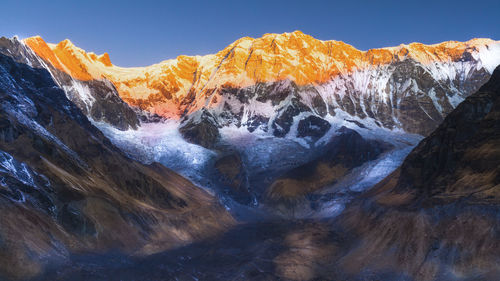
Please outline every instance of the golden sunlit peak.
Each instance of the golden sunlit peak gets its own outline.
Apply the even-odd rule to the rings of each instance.
[[[86,54],[94,61],[96,61],[100,62],[106,66],[112,66],[112,64],[110,60],[109,54],[108,53],[104,53],[101,55],[96,55],[95,53],[91,52],[90,52]]]
[[[57,46],[68,46],[75,47],[75,45],[68,39],[64,39],[64,40],[58,43]]]
[[[341,41],[324,41],[316,39],[297,30],[290,33],[276,34],[268,33],[259,38],[244,37],[237,40],[216,54],[201,56],[182,56],[146,67],[124,68],[113,65],[107,53],[98,56],[93,53],[88,53],[77,47],[69,40],[65,40],[56,45],[45,43],[39,36],[25,39],[26,44],[42,58],[56,68],[69,74],[79,80],[101,79],[105,77],[114,84],[122,98],[131,105],[144,107],[157,114],[167,117],[175,117],[180,114],[173,100],[181,100],[191,91],[198,92],[223,85],[238,87],[251,86],[258,82],[271,82],[289,79],[299,85],[317,84],[326,83],[338,75],[393,63],[396,60],[412,59],[423,64],[430,64],[440,62],[458,61],[467,52],[485,47],[497,41],[486,39],[474,39],[467,42],[450,41],[432,45],[418,43],[404,44],[394,47],[374,49],[361,51]]]
[[[307,36],[307,35],[303,33],[303,32],[299,30],[296,30],[292,32],[278,33],[270,33],[271,35],[280,36],[292,36],[292,35],[300,37],[301,36]]]
[[[301,31],[300,30],[296,30],[292,32],[278,33],[267,33],[263,35],[260,39],[267,38],[271,37],[277,39],[288,39],[293,36],[296,37],[300,38],[301,37],[309,37],[314,38],[310,36],[305,34]]]
[[[229,47],[236,47],[236,46],[244,48],[248,48],[250,47],[252,43],[255,39],[251,37],[243,37],[233,42]]]
[[[108,53],[106,53],[102,54],[102,55],[98,57],[98,60],[106,66],[112,66],[112,64]]]

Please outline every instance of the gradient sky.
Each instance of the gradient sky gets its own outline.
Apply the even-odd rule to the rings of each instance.
[[[0,18],[0,35],[10,37],[16,34],[22,38],[40,34],[47,42],[57,42],[68,38],[81,48],[98,53],[108,52],[114,64],[122,66],[144,66],[183,54],[190,55],[215,53],[239,38],[244,36],[259,37],[266,33],[280,33],[298,30],[322,40],[341,40],[363,50],[414,42],[433,43],[449,40],[463,41],[476,37],[486,37],[500,40],[500,0],[410,1],[366,1],[346,0],[340,1],[296,0],[280,1],[267,0],[227,1],[153,1],[149,0],[135,1],[113,1],[33,0],[29,1],[15,0],[2,0],[0,4],[2,11]]]

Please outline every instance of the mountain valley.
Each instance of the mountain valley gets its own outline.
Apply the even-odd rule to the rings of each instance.
[[[55,44],[47,43],[40,37],[0,39],[0,246],[0,279],[17,280],[491,280],[498,275],[498,191],[500,177],[500,41],[476,38],[466,42],[450,41],[432,45],[418,43],[361,51],[341,41],[322,41],[297,31],[283,34],[266,34],[260,38],[241,38],[216,54],[201,56],[182,56],[145,67],[126,68],[113,65],[110,55],[87,52],[67,40]]]

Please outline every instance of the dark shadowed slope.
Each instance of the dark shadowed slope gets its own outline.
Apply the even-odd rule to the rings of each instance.
[[[359,243],[341,262],[341,266],[356,273],[361,268],[368,268],[376,272],[384,271],[403,272],[418,280],[495,280],[500,275],[500,226],[499,222],[500,200],[500,67],[495,70],[489,82],[458,106],[432,134],[421,142],[409,155],[400,168],[366,195],[368,199],[350,207],[340,219],[344,227],[357,236]]]
[[[158,164],[144,165],[129,159],[95,128],[75,105],[67,99],[65,93],[54,82],[47,70],[34,68],[0,52],[0,281],[6,278],[23,279],[38,275],[48,264],[64,264],[71,253],[100,252],[114,251],[134,255],[146,255],[186,244],[215,234],[231,225],[232,219],[213,197],[170,170]]]

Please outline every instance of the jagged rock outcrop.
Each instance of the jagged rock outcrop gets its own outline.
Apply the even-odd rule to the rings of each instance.
[[[182,121],[178,129],[182,136],[189,142],[200,145],[206,148],[213,148],[218,140],[220,136],[219,131],[218,124],[214,117],[210,113],[205,110],[201,110],[201,111],[194,115]]]
[[[323,119],[319,117],[315,116],[309,116],[299,121],[298,126],[297,132],[297,137],[302,138],[309,137],[313,140],[317,140],[324,136],[325,134],[331,127],[330,123]]]

